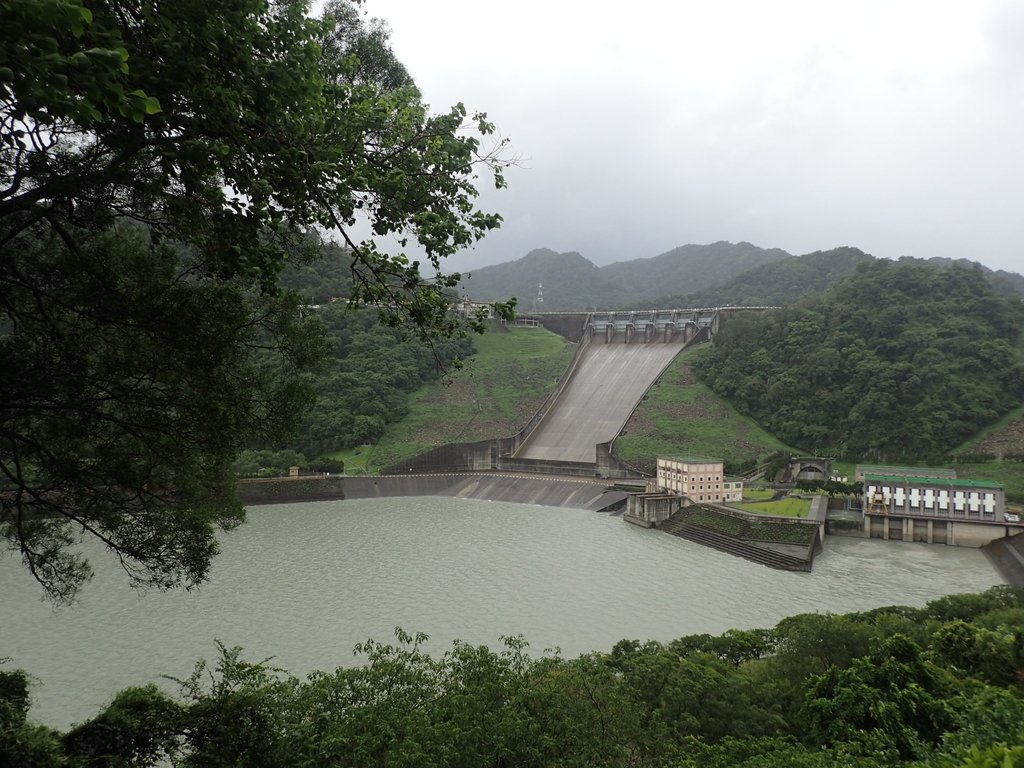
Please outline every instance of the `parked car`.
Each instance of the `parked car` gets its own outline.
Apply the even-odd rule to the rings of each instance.
[[[1019,523],[1021,520],[1020,515],[1012,513],[1004,513],[1004,520],[1008,522]]]

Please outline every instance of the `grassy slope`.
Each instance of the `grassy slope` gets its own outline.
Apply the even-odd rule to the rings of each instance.
[[[402,420],[392,425],[376,446],[359,449],[341,456],[351,468],[362,466],[371,471],[445,443],[471,441],[508,436],[515,433],[537,410],[571,360],[574,349],[564,338],[544,329],[513,328],[505,332],[493,331],[476,338],[477,353],[448,385],[437,383],[424,386],[410,396],[410,413]]]
[[[1010,453],[1024,453],[1024,405],[1008,414],[1001,420],[958,448],[952,453],[991,453],[999,456]],[[955,465],[959,477],[992,480],[1004,484],[1007,499],[1016,504],[1024,503],[1024,463],[1015,461],[998,460],[984,463]]]
[[[654,386],[626,424],[625,435],[616,440],[614,450],[617,456],[634,465],[652,471],[657,455],[685,455],[690,454],[737,460],[761,457],[777,450],[791,450],[705,386],[696,380],[690,364],[696,356],[703,352],[703,346],[681,353]]]

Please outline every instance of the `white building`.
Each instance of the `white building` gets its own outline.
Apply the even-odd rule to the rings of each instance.
[[[742,481],[735,478],[726,478],[724,474],[724,462],[719,459],[696,457],[657,457],[657,486],[678,495],[687,497],[693,503],[719,503],[742,500]]]
[[[993,481],[960,479],[945,477],[929,477],[864,473],[864,497],[865,511],[869,513],[916,517],[949,517],[1002,523],[1005,512],[1005,496],[1003,486]]]

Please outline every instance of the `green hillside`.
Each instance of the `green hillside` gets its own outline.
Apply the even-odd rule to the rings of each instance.
[[[657,455],[675,455],[698,454],[723,458],[733,471],[773,452],[789,448],[696,379],[693,370],[693,362],[710,351],[706,344],[680,354],[650,391],[627,423],[624,434],[615,441],[614,454],[645,472],[653,472]]]
[[[980,268],[942,268],[913,259],[867,261],[826,293],[779,312],[730,320],[715,338],[713,352],[702,358],[696,370],[701,380],[782,439],[816,453],[885,461],[942,461],[951,450],[1020,405],[1024,399],[1024,360],[1017,345],[1024,319],[1021,301],[996,293]]]
[[[624,306],[644,305],[667,294],[697,291],[723,283],[743,273],[790,258],[790,254],[780,249],[764,249],[747,242],[734,243],[720,241],[705,245],[685,245],[649,259],[637,259],[609,264],[601,268],[600,275],[615,286],[616,292],[609,300],[609,306]]]
[[[472,441],[512,435],[533,416],[571,360],[574,349],[564,338],[542,328],[516,328],[505,331],[489,332],[475,339],[476,353],[448,384],[437,382],[424,385],[409,396],[407,416],[391,425],[375,444],[337,454],[351,471],[361,469],[373,471],[436,446],[453,442]]]
[[[874,258],[855,248],[845,247],[798,256],[792,256],[748,270],[723,283],[681,295],[661,295],[656,299],[642,304],[651,308],[666,307],[702,307],[731,305],[760,306],[779,306],[792,304],[804,296],[824,292],[839,280],[853,272],[857,265]]]

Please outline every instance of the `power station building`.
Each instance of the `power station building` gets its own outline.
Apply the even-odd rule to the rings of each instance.
[[[1016,517],[1006,513],[1004,487],[993,481],[956,478],[952,470],[922,470],[922,474],[916,474],[916,468],[886,467],[887,472],[873,472],[874,467],[858,468],[858,475],[863,478],[864,500],[864,531],[869,537],[977,546],[1007,534],[1009,530],[994,529],[994,525],[1004,526],[1020,522]]]
[[[885,465],[857,465],[855,472],[855,481],[863,484],[866,474],[892,476],[901,476],[956,479],[957,475],[955,470],[948,468],[909,467]]]
[[[876,509],[879,513],[935,517],[936,516],[1001,522],[1005,513],[1005,496],[1003,486],[991,481],[936,477],[924,477],[900,475],[864,474],[865,508],[868,512]]]

